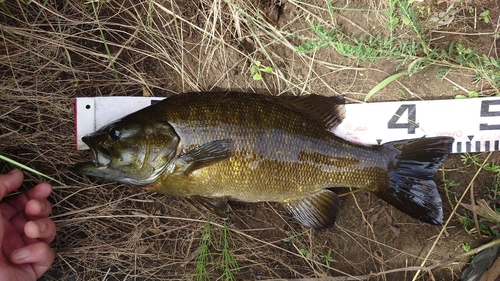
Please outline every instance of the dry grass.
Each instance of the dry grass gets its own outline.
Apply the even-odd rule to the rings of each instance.
[[[370,63],[342,56],[330,48],[308,53],[298,53],[294,47],[316,38],[310,28],[311,24],[340,27],[344,33],[355,39],[361,34],[387,34],[387,1],[358,1],[333,13],[329,12],[327,1],[246,1],[242,0],[154,1],[32,1],[27,4],[19,0],[0,2],[1,61],[0,153],[63,181],[68,185],[56,187],[52,197],[54,205],[53,217],[58,227],[58,235],[53,245],[58,255],[54,265],[43,280],[165,280],[198,278],[194,273],[207,215],[185,200],[144,193],[134,188],[80,176],[72,172],[72,164],[90,156],[74,150],[73,97],[121,95],[134,96],[146,94],[165,96],[188,91],[234,90],[258,92],[332,95],[342,93],[351,101],[360,101],[368,91],[389,75],[396,73],[397,61],[385,60]],[[418,223],[365,192],[345,197],[341,217],[337,226],[327,231],[312,231],[297,224],[275,204],[233,204],[236,215],[228,222],[234,241],[230,251],[240,267],[235,276],[239,280],[294,278],[301,280],[400,280],[457,279],[467,259],[460,248],[463,241],[479,244],[466,234],[450,207],[446,206],[451,223],[441,229]],[[472,84],[473,73],[464,67],[454,67],[444,80],[434,78],[441,66],[436,63],[410,77],[400,79],[374,98],[381,100],[446,98],[462,92],[454,87],[491,93],[497,91],[486,82]],[[440,36],[448,31],[463,38],[468,47],[485,47],[479,51],[496,58],[496,40],[477,41],[478,33],[493,34],[497,31],[496,20],[499,10],[486,2],[473,6],[491,9],[491,25],[481,24],[481,30],[466,28],[468,5],[461,7],[463,18],[446,27],[433,27],[429,32],[437,43],[446,45],[457,38]],[[472,178],[475,168],[452,164],[453,159],[445,165],[445,176],[463,184],[454,191],[458,199]],[[222,250],[216,242],[222,234],[223,223],[215,219],[211,223],[214,239],[209,245],[215,263],[207,265],[209,280],[221,278],[223,270],[216,266]],[[251,68],[257,61],[273,69],[273,73],[262,73],[263,80],[253,81]],[[399,25],[394,34],[401,42],[415,35]],[[443,2],[426,8],[430,12],[446,10]],[[43,179],[29,174],[26,188]],[[2,173],[11,168],[0,164]]]

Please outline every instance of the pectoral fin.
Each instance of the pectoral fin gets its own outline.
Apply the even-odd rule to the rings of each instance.
[[[340,209],[340,201],[337,194],[327,189],[323,189],[307,197],[295,200],[292,200],[282,203],[285,208],[300,222],[306,226],[316,229],[323,229],[334,225],[336,219]]]
[[[206,143],[200,146],[196,147],[192,149],[180,156],[181,160],[186,164],[183,165],[185,174],[189,174],[198,169],[212,165],[216,163],[227,159],[234,154],[234,142],[231,140],[225,139],[223,140],[218,140]]]
[[[202,206],[210,212],[222,218],[228,218],[227,214],[230,210],[230,207],[227,201],[227,198],[223,197],[208,197],[196,195],[188,197],[191,199],[196,203],[200,204]]]

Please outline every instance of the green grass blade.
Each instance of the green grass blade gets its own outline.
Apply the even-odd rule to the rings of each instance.
[[[22,164],[16,161],[4,156],[0,154],[0,160],[3,160],[9,163],[25,170],[29,172],[31,172],[46,178],[59,184],[62,186],[65,186],[65,184],[55,179],[40,172]]]
[[[402,72],[400,73],[395,74],[391,76],[390,76],[382,81],[373,88],[368,92],[364,99],[364,102],[366,102],[376,93],[393,81],[398,78],[404,75],[405,75],[409,74],[406,72]]]

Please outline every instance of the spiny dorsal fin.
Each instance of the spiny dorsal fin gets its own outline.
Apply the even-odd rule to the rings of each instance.
[[[316,229],[323,229],[334,225],[336,219],[340,209],[340,201],[337,194],[327,189],[323,189],[304,198],[283,202],[282,204],[297,220],[306,226]]]
[[[339,125],[345,117],[345,102],[343,96],[330,96],[330,97],[313,94],[305,96],[297,97],[285,97],[290,104],[297,109],[308,114],[312,118],[325,125],[326,129],[329,130]]]

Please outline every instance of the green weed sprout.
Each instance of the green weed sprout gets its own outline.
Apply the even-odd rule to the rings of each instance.
[[[236,279],[233,274],[233,271],[238,271],[239,269],[238,263],[232,254],[230,248],[230,243],[234,249],[235,247],[234,241],[231,236],[231,232],[226,223],[224,220],[224,226],[222,230],[222,234],[220,238],[219,244],[219,248],[222,248],[221,255],[219,259],[220,268],[223,270],[223,274],[224,280],[229,281],[235,281]]]
[[[194,273],[193,279],[200,281],[210,280],[207,270],[207,266],[209,263],[213,263],[213,259],[212,255],[210,251],[210,247],[212,239],[212,235],[213,235],[210,222],[210,218],[209,216],[205,224],[204,229],[201,236],[200,245],[199,251],[195,259],[196,268]]]
[[[268,67],[262,66],[262,65],[260,61],[256,61],[254,65],[252,65],[250,70],[253,75],[253,79],[257,81],[262,80],[262,72],[267,73],[273,73],[273,68],[266,66]]]
[[[2,160],[20,168],[32,173],[39,175],[48,179],[61,185],[62,186],[66,185],[65,184],[55,179],[36,170],[29,167],[14,160],[2,155],[0,155],[0,160]]]

